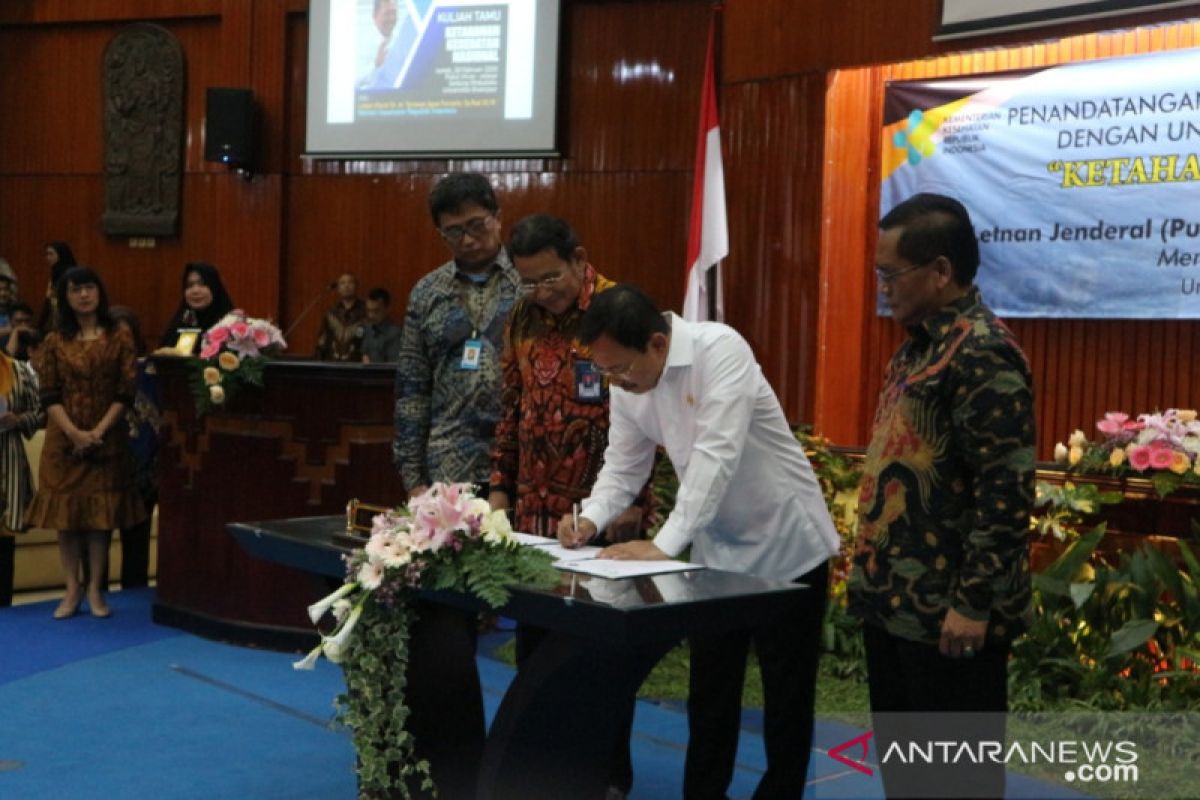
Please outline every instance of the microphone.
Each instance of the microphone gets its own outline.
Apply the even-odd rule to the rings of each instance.
[[[184,312],[181,320],[183,324],[190,326],[194,326],[198,325],[198,319],[197,315],[193,309],[187,308]]]
[[[283,333],[285,340],[304,318],[309,314],[312,309],[324,296],[326,292],[337,288],[337,281],[335,280],[319,291],[298,316],[288,327]]]

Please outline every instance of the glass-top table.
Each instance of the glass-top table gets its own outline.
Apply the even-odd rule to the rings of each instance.
[[[737,630],[774,617],[802,599],[806,586],[705,568],[655,575],[610,579],[563,571],[557,586],[547,589],[513,586],[510,601],[498,612],[517,621],[550,630],[516,674],[485,736],[482,697],[475,660],[474,611],[483,609],[479,603],[459,593],[417,591],[417,623],[411,631],[407,692],[412,712],[408,722],[422,756],[430,760],[440,797],[455,800],[528,800],[532,798],[604,798],[611,754],[596,743],[615,741],[641,683],[660,657],[689,635]],[[228,531],[252,556],[338,581],[345,576],[345,516],[322,516],[229,524]]]

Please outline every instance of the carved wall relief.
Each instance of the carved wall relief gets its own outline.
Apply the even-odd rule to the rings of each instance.
[[[137,23],[113,37],[103,53],[103,80],[105,156],[105,207],[101,221],[105,234],[124,236],[168,236],[177,234],[181,193],[184,92],[184,64],[182,48],[172,33],[157,25]]]

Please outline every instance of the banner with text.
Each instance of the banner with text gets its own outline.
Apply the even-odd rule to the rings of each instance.
[[[1095,318],[1200,318],[1200,78],[1200,49],[989,75],[889,83],[885,92],[881,209],[883,213],[915,192],[936,192],[956,197],[968,207],[977,229],[982,260],[977,282],[988,304],[1001,316]]]

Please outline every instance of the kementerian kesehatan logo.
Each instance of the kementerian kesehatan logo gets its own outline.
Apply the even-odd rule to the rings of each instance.
[[[893,136],[893,147],[907,150],[907,160],[909,164],[915,166],[924,158],[931,157],[936,151],[936,146],[932,138],[936,128],[934,124],[928,120],[920,109],[915,109],[908,115],[905,129],[896,131]]]

